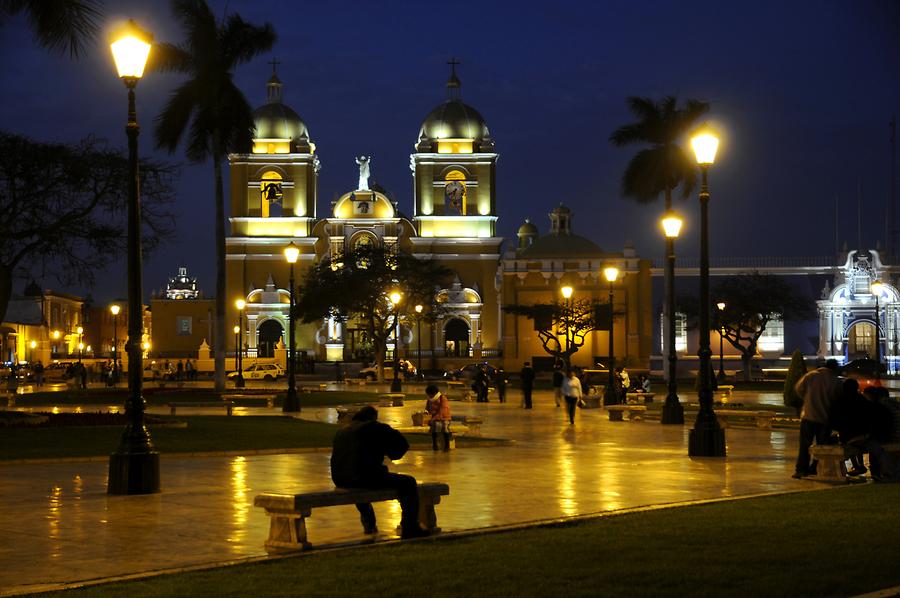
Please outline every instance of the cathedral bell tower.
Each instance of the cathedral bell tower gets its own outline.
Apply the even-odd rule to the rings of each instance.
[[[477,238],[494,237],[497,218],[495,182],[495,173],[498,156],[484,118],[473,108],[461,101],[461,83],[455,72],[456,60],[450,60],[451,72],[446,85],[447,99],[430,112],[422,124],[410,163],[414,181],[414,218],[420,237]]]

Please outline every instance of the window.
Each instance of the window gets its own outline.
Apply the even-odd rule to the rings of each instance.
[[[685,352],[687,349],[687,318],[685,314],[680,312],[676,312],[675,317],[675,348],[676,352]],[[664,314],[660,314],[660,350],[662,354],[665,350],[665,321]]]
[[[759,339],[758,344],[759,351],[764,352],[778,352],[780,353],[784,351],[784,324],[782,318],[775,316],[767,324],[765,329]]]
[[[176,325],[177,327],[176,334],[180,336],[188,336],[192,335],[192,316],[178,316],[176,319]]]

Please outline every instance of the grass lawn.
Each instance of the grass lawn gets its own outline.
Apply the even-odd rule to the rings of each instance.
[[[296,558],[153,578],[144,581],[101,586],[75,591],[74,596],[126,596],[133,598],[180,595],[277,596],[373,595],[378,596],[749,596],[846,596],[900,585],[896,556],[900,551],[900,514],[894,507],[900,499],[900,485],[862,486],[622,515],[583,522],[441,541],[425,541],[309,555]]]
[[[154,443],[161,453],[171,453],[325,447],[330,447],[336,430],[336,425],[284,417],[231,417],[223,416],[180,416],[171,419],[187,422],[188,428],[151,427],[150,432]],[[109,455],[117,447],[123,428],[119,426],[90,426],[92,427],[0,429],[0,460],[39,458],[89,457]],[[431,444],[431,438],[426,434],[405,434],[411,444]],[[458,442],[461,446],[472,441],[459,437]]]

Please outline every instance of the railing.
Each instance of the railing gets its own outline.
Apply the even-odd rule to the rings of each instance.
[[[710,268],[734,268],[750,270],[757,269],[780,268],[825,267],[839,267],[836,258],[831,256],[821,256],[801,257],[779,256],[741,257],[718,256],[720,257],[710,256]],[[683,258],[679,256],[676,262],[677,268],[699,268],[699,258]],[[663,259],[653,259],[653,268],[663,268],[665,264]]]

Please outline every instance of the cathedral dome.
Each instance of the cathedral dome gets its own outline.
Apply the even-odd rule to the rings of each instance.
[[[540,234],[537,228],[530,220],[531,219],[526,218],[525,222],[520,226],[517,232],[517,236],[532,235],[536,235]]]
[[[446,85],[448,96],[447,100],[432,110],[425,118],[420,128],[416,149],[423,152],[444,151],[437,145],[442,141],[471,141],[471,149],[463,150],[456,148],[451,152],[493,151],[494,144],[485,120],[477,110],[461,101],[460,96],[461,83],[455,74],[455,66]]]
[[[267,84],[268,100],[266,104],[253,111],[253,117],[255,129],[254,139],[261,140],[276,140],[290,139],[291,151],[309,151],[310,146],[309,135],[306,124],[296,112],[281,101],[281,90],[282,84],[274,73]]]

